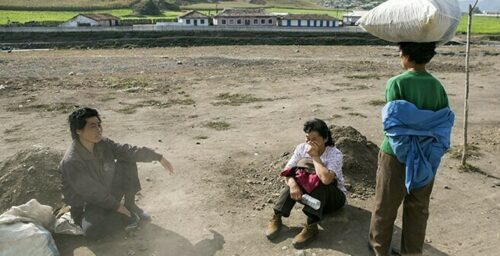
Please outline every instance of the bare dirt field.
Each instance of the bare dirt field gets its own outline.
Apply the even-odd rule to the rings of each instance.
[[[276,178],[280,167],[295,146],[303,141],[302,123],[313,117],[324,119],[329,125],[346,126],[346,135],[357,133],[358,152],[352,168],[371,168],[375,161],[370,155],[370,141],[379,146],[382,139],[380,112],[383,104],[385,83],[388,78],[401,72],[396,46],[226,46],[220,47],[168,48],[101,50],[65,50],[0,53],[0,210],[35,196],[45,203],[57,206],[58,202],[44,196],[54,192],[59,179],[56,169],[60,157],[71,142],[66,117],[75,106],[92,106],[101,111],[105,135],[119,142],[152,147],[170,159],[176,168],[176,175],[169,176],[158,163],[139,164],[142,189],[138,204],[153,215],[153,221],[132,234],[120,234],[94,243],[79,237],[55,236],[61,255],[362,255],[369,255],[366,244],[372,197],[372,176],[352,177],[350,187],[352,192],[344,209],[323,221],[319,237],[305,251],[296,251],[290,244],[305,219],[299,207],[284,223],[287,227],[276,243],[266,240],[263,233],[281,185]],[[497,255],[500,250],[500,89],[500,46],[472,46],[469,141],[474,147],[469,158],[470,170],[460,170],[458,158],[462,137],[465,46],[441,46],[429,69],[445,85],[456,119],[452,139],[453,148],[444,158],[438,172],[432,196],[425,249],[425,255]],[[398,218],[393,241],[396,246],[400,236],[401,218]]]

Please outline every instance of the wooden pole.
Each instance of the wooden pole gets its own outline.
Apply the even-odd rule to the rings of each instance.
[[[465,60],[465,71],[466,75],[465,88],[464,114],[463,129],[463,148],[461,162],[461,164],[464,168],[466,164],[467,148],[467,141],[468,119],[468,111],[469,89],[469,64],[470,42],[470,37],[472,21],[472,14],[479,0],[476,0],[473,6],[469,5],[468,19],[467,34],[466,53]]]

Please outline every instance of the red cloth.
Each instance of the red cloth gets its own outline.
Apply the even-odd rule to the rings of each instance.
[[[311,193],[320,183],[320,179],[319,178],[315,172],[308,172],[306,168],[296,167],[292,167],[286,169],[280,173],[280,176],[285,177],[294,177],[296,181],[307,193]]]

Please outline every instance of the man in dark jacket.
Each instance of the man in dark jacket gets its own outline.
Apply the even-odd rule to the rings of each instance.
[[[101,119],[97,110],[90,108],[82,108],[71,113],[68,119],[73,140],[71,145],[66,152],[60,164],[60,170],[62,174],[62,192],[64,202],[71,206],[71,214],[76,224],[80,225],[88,238],[94,240],[99,239],[115,231],[126,227],[131,228],[137,226],[139,219],[148,220],[152,218],[135,204],[135,195],[140,189],[140,184],[138,176],[136,162],[146,162],[159,161],[168,172],[173,173],[173,167],[163,156],[148,148],[116,143],[108,138],[102,137]],[[120,202],[124,196],[124,203]]]

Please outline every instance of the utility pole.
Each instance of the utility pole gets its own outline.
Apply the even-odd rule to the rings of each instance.
[[[468,119],[468,111],[469,89],[469,61],[470,43],[470,39],[472,20],[472,14],[479,0],[476,0],[473,6],[469,5],[468,19],[467,34],[466,53],[465,60],[465,71],[466,75],[465,88],[464,114],[463,129],[463,148],[461,161],[461,165],[464,167],[466,166],[467,150],[467,141]]]

